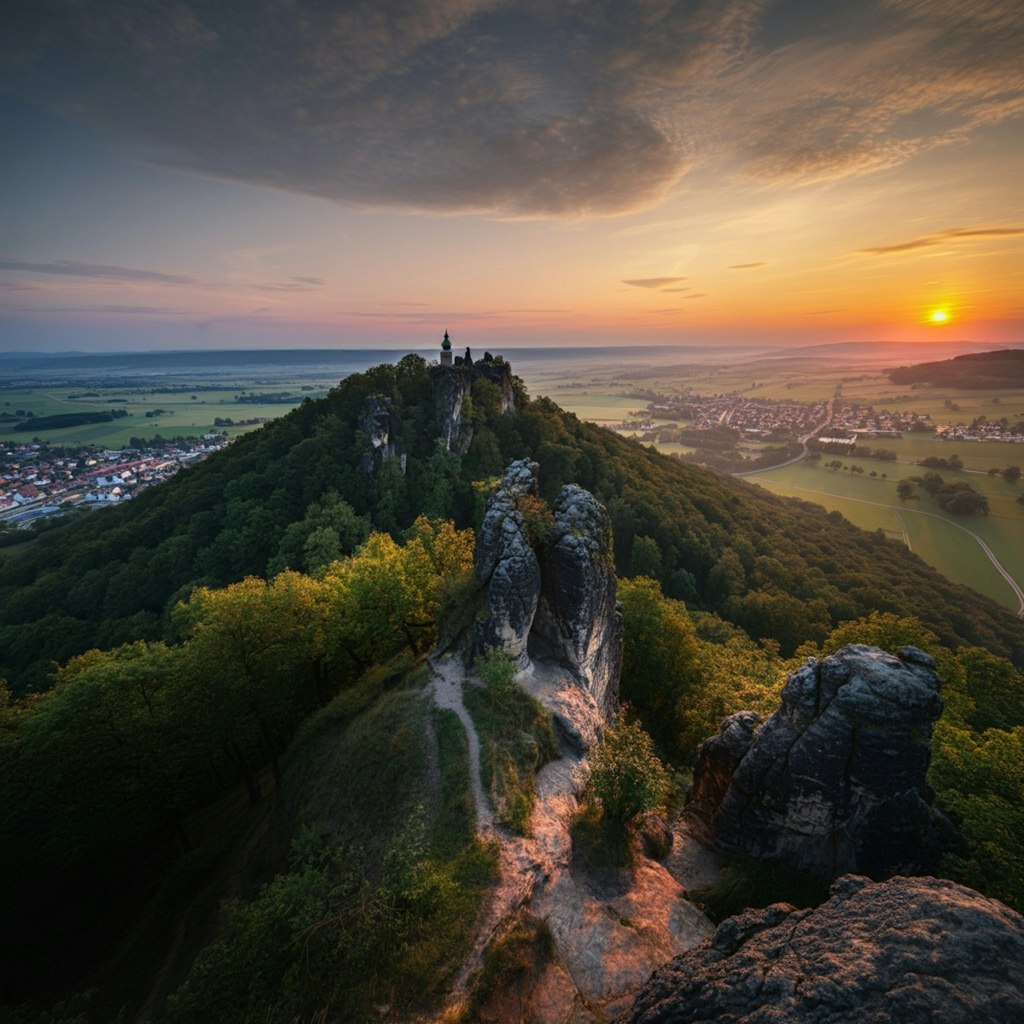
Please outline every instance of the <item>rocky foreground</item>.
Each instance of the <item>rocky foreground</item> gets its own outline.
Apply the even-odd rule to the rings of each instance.
[[[785,903],[747,912],[721,923],[711,941],[680,955],[654,974],[620,1024],[684,1024],[701,1021],[741,1024],[790,1021],[811,1024],[1017,1024],[1024,1019],[1024,919],[1006,906],[950,881],[926,877],[897,877],[881,883],[848,874],[833,884],[829,901],[814,910],[797,910]]]

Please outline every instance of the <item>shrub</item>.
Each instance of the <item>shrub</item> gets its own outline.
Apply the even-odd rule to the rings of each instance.
[[[639,815],[662,805],[668,795],[670,784],[668,773],[654,752],[652,741],[638,722],[627,721],[620,715],[606,731],[604,741],[591,756],[588,789],[589,796],[601,806],[605,815],[625,828]]]

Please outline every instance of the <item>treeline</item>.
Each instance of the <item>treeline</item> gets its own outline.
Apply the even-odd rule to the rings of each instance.
[[[113,409],[108,411],[66,413],[47,416],[39,416],[19,422],[14,427],[15,431],[24,432],[65,428],[91,424],[111,422],[116,419],[125,417],[130,414],[124,409]]]
[[[200,587],[174,609],[171,626],[180,639],[175,643],[139,641],[75,656],[55,671],[50,690],[17,701],[0,689],[0,845],[4,885],[0,891],[0,932],[5,950],[4,997],[15,1001],[39,985],[54,991],[60,962],[81,965],[118,938],[157,876],[194,845],[187,819],[227,789],[243,784],[251,802],[260,800],[266,767],[279,777],[281,756],[301,722],[377,664],[404,648],[413,659],[434,645],[438,615],[447,601],[464,602],[472,573],[473,535],[446,523],[418,519],[401,545],[385,534],[372,534],[354,556],[320,566],[317,576],[284,570],[268,582],[252,576],[225,588]]]
[[[266,572],[290,529],[332,490],[342,494],[356,516],[397,537],[422,512],[470,526],[481,510],[487,482],[515,458],[531,457],[540,463],[542,493],[550,501],[568,481],[587,487],[610,510],[618,571],[631,571],[635,542],[667,593],[698,609],[721,612],[757,638],[772,637],[788,652],[809,638],[821,639],[838,623],[877,610],[916,615],[951,648],[967,641],[1024,663],[1024,625],[995,602],[948,581],[898,544],[855,528],[840,516],[668,458],[566,413],[546,399],[524,401],[519,411],[501,415],[499,388],[478,378],[462,413],[474,429],[467,453],[450,453],[439,439],[432,379],[423,359],[409,355],[399,363],[351,376],[324,399],[309,401],[164,484],[141,493],[130,505],[102,511],[50,534],[46,543],[6,559],[0,586],[0,671],[16,694],[48,686],[50,666],[91,648],[172,638],[172,608],[198,586],[222,585]],[[401,425],[399,440],[407,457],[404,474],[397,460],[386,460],[376,476],[360,469],[370,444],[361,426],[365,400],[372,395],[387,396]]]
[[[906,367],[899,367],[889,371],[888,375],[893,382],[898,384],[925,383],[937,386],[953,386],[969,389],[1001,389],[1018,387],[1024,384],[1024,349],[1010,349],[983,353],[962,355],[949,360],[924,363]]]

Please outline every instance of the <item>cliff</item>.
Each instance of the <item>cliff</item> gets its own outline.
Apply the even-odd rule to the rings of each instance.
[[[471,398],[474,383],[485,382],[498,388],[501,414],[511,411],[518,407],[510,364],[488,353],[480,360],[472,361],[468,349],[466,357],[455,357],[453,365],[431,366],[436,422],[448,449],[461,455],[467,453],[473,440],[473,426],[469,417],[465,415],[466,401]]]

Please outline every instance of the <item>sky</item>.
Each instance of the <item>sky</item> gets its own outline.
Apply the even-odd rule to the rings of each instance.
[[[0,24],[0,351],[267,347],[425,347],[450,330],[455,345],[815,345],[829,342],[970,340],[994,345],[1024,341],[1024,1],[1016,0],[118,0],[5,0]]]

